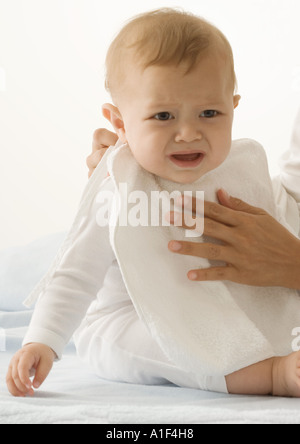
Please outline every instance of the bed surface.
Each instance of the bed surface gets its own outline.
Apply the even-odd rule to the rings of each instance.
[[[41,239],[25,247],[12,249],[0,252],[0,424],[167,424],[244,424],[248,423],[267,424],[300,424],[300,400],[266,397],[253,397],[228,395],[181,388],[170,385],[160,386],[142,386],[117,383],[101,380],[94,375],[77,359],[73,343],[67,347],[63,360],[55,364],[51,374],[33,398],[13,398],[6,389],[5,377],[11,357],[20,347],[31,317],[32,311],[25,311],[22,302],[37,282],[47,270],[64,236],[60,234]]]
[[[5,377],[8,365],[12,355],[20,346],[26,327],[19,325],[27,322],[31,313],[15,312],[17,313],[0,312],[0,325],[5,327],[5,351],[0,352],[0,424],[105,424],[232,424],[261,423],[300,424],[300,400],[266,397],[253,397],[228,395],[181,388],[170,385],[162,386],[143,386],[115,383],[99,379],[88,370],[76,357],[74,346],[71,342],[62,361],[56,363],[49,377],[33,398],[13,398],[6,390]],[[17,325],[16,329],[12,324]]]

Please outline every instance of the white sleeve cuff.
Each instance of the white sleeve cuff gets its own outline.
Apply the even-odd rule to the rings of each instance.
[[[38,343],[43,344],[51,348],[56,354],[59,361],[62,357],[63,351],[66,345],[64,340],[61,337],[49,330],[40,328],[29,328],[29,329],[25,337],[22,346],[26,345],[30,343]]]
[[[212,377],[207,377],[206,380],[206,390],[208,391],[222,393],[228,394],[229,393],[228,390],[226,380],[224,376],[214,376]]]

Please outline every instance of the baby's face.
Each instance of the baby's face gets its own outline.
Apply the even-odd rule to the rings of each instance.
[[[232,140],[232,128],[234,109],[237,106],[240,96],[233,96],[228,70],[224,61],[215,57],[207,57],[194,70],[187,74],[183,66],[178,68],[153,66],[141,72],[133,68],[130,72],[128,83],[130,94],[125,94],[119,105],[119,110],[124,126],[120,131],[121,126],[119,121],[118,133],[123,143],[127,142],[136,160],[145,170],[165,179],[175,182],[184,184],[193,183],[205,174],[221,165],[227,157],[230,151]]]

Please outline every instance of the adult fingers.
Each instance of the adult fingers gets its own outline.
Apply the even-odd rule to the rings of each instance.
[[[204,216],[211,219],[226,225],[231,226],[236,226],[237,222],[237,213],[236,211],[216,203],[204,201]],[[183,211],[188,212],[192,212],[194,216],[203,217],[203,200],[202,202],[198,199],[187,196],[183,196],[175,202],[182,206]]]
[[[251,205],[240,199],[230,196],[229,195],[225,190],[221,189],[217,193],[219,201],[222,205],[235,211],[243,212],[246,213],[254,215],[262,215],[266,214],[266,211],[258,207],[251,206]]]
[[[89,176],[90,178],[97,167],[100,162],[106,151],[106,148],[102,148],[94,152],[89,156],[87,157],[86,162],[87,165],[89,169]]]
[[[94,132],[93,137],[93,152],[95,152],[100,149],[105,148],[107,148],[116,144],[118,140],[118,136],[114,133],[106,129],[98,129]]]
[[[188,272],[188,278],[192,281],[226,281],[239,282],[235,279],[237,278],[235,268],[229,264],[229,265],[222,267],[213,267],[206,269],[196,270],[192,270]]]
[[[169,244],[169,249],[173,252],[183,255],[186,255],[196,257],[205,258],[209,260],[215,260],[226,261],[230,253],[228,251],[229,247],[225,246],[207,243],[180,242],[176,241],[171,241]]]
[[[176,226],[195,231],[210,237],[229,243],[232,241],[232,232],[231,228],[226,225],[208,218],[197,217],[182,213],[175,212],[171,212],[166,215],[167,221]]]
[[[217,194],[220,204],[204,201],[204,216],[229,226],[237,226],[240,222],[240,216],[245,214],[260,215],[267,214],[264,210],[260,208],[252,206],[240,199],[228,195],[227,191],[220,189]],[[183,209],[188,211],[192,211],[194,215],[202,215],[203,204],[200,200],[187,196],[183,196],[178,200],[178,204],[181,204]]]

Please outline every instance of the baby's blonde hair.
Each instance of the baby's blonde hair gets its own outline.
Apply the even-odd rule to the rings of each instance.
[[[234,66],[234,59],[232,49],[227,39],[220,30],[202,18],[180,10],[168,8],[163,8],[136,16],[128,22],[113,41],[108,51],[106,61],[106,88],[114,99],[124,86],[126,75],[131,74],[126,72],[128,60],[133,62],[138,67],[142,69],[152,66],[178,66],[183,62],[187,64],[187,73],[197,66],[205,51],[215,49],[226,61],[226,70],[230,68],[230,81],[234,92],[236,88],[236,78]]]

